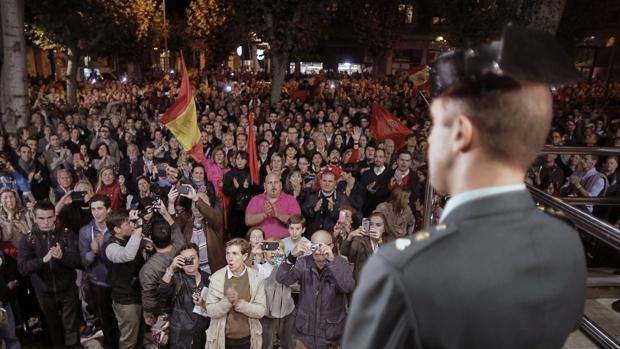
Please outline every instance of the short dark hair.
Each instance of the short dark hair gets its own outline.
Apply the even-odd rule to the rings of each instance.
[[[160,249],[168,247],[171,243],[172,240],[171,235],[171,230],[170,226],[167,222],[158,220],[159,221],[154,222],[151,228],[151,233],[150,237],[155,247]]]
[[[111,207],[111,200],[108,196],[101,194],[95,194],[90,200],[90,202],[91,204],[95,202],[103,202],[105,208],[108,209]]]
[[[127,222],[129,218],[129,215],[127,211],[123,209],[119,210],[116,210],[111,213],[108,217],[106,221],[107,228],[109,229],[112,234],[114,234],[114,228],[119,227],[125,222]]]
[[[190,249],[193,250],[199,255],[199,248],[197,244],[193,243],[189,243],[184,246],[184,247],[179,250],[179,252]]]
[[[33,208],[33,213],[36,213],[36,211],[55,211],[55,206],[48,200],[42,200],[37,202],[36,202]]]
[[[433,104],[437,102],[443,103],[439,107],[444,109],[449,117],[443,121],[448,126],[455,120],[458,114],[465,115],[478,130],[481,147],[488,155],[497,161],[516,164],[523,168],[529,167],[544,144],[549,132],[553,115],[552,108],[552,97],[548,87],[541,84],[511,81],[506,78],[499,82],[502,78],[497,78],[493,88],[476,89],[468,88],[455,88],[434,99]]]
[[[409,157],[413,158],[413,157],[411,152],[405,149],[401,149],[403,150],[398,151],[396,159],[397,157],[397,159],[402,155],[409,155]]]

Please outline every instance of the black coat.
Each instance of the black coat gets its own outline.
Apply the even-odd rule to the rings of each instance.
[[[380,175],[376,175],[371,167],[370,169],[363,173],[360,179],[360,184],[366,189],[372,182],[376,183],[375,186],[376,192],[374,193],[367,191],[367,196],[362,209],[364,217],[368,217],[372,213],[379,203],[386,201],[390,193],[387,186],[391,177],[389,177],[389,169],[386,168]]]
[[[21,274],[25,276],[30,276],[31,281],[36,291],[40,293],[59,293],[75,287],[76,277],[77,279],[76,269],[82,267],[78,248],[77,235],[65,228],[58,228],[51,233],[47,232],[42,232],[34,227],[30,232],[22,236],[18,244],[18,268]],[[43,258],[56,243],[60,244],[62,249],[63,255],[61,259],[56,259],[52,258],[49,262],[44,263]]]
[[[225,174],[223,180],[223,193],[230,198],[229,211],[229,229],[235,237],[244,237],[247,231],[247,227],[243,218],[241,217],[245,217],[245,210],[252,196],[257,195],[258,187],[252,183],[249,171],[245,169],[241,170],[235,167]],[[246,180],[249,182],[249,187],[245,189],[243,185]],[[239,188],[235,188],[234,183],[235,178],[239,184]]]
[[[307,221],[306,235],[309,236],[317,230],[324,230],[331,231],[339,218],[339,212],[342,207],[349,204],[348,198],[340,192],[334,192],[335,198],[333,208],[330,212],[324,199],[323,208],[317,212],[314,209],[318,201],[322,197],[322,193],[319,191],[308,195],[304,203],[301,208],[303,214]]]

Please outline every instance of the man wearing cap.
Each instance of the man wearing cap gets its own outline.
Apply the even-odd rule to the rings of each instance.
[[[438,225],[386,245],[365,264],[358,289],[354,293],[342,348],[547,348],[562,348],[568,334],[579,327],[584,307],[586,267],[582,244],[575,230],[566,223],[539,210],[523,184],[525,173],[544,143],[549,131],[552,115],[552,100],[548,85],[571,80],[560,73],[538,77],[508,63],[514,33],[509,27],[501,44],[442,57],[434,63],[432,85],[437,93],[431,105],[433,128],[429,140],[429,174],[432,185],[439,193],[451,195]],[[553,58],[553,64],[539,53],[527,49],[520,40],[520,46],[530,59],[546,67],[563,64]],[[536,39],[539,33],[528,31],[519,38]],[[546,47],[553,52],[554,46],[544,37]]]

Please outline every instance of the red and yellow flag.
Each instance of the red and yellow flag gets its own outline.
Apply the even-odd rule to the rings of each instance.
[[[415,67],[410,71],[409,80],[415,85],[413,86],[418,87],[418,88],[427,84],[429,80],[429,68],[426,66],[417,66],[419,67]]]
[[[200,131],[198,125],[196,107],[188,75],[182,53],[181,55],[181,85],[176,100],[160,119],[160,122],[167,127],[183,147],[187,154],[192,157],[195,161],[199,162],[205,159],[203,149],[203,145],[200,139]]]
[[[249,125],[247,146],[248,152],[249,164],[249,168],[252,181],[257,185],[261,184],[260,183],[260,170],[258,162],[257,151],[257,146],[255,136],[254,126],[255,116],[253,112],[249,112]]]

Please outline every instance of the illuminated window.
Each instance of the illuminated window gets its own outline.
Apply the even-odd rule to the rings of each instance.
[[[433,25],[437,25],[444,24],[446,20],[446,19],[441,17],[435,16],[433,17],[432,18],[432,23]]]
[[[400,4],[398,7],[399,11],[404,13],[405,17],[405,23],[411,24],[413,21],[413,7],[412,5]]]
[[[612,36],[608,38],[606,42],[606,47],[612,47],[614,44],[616,39],[615,36]]]

